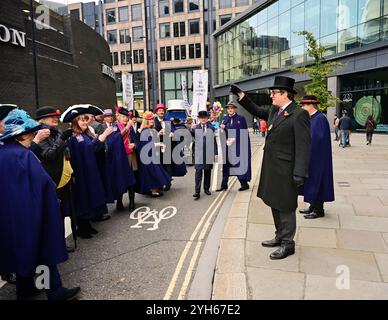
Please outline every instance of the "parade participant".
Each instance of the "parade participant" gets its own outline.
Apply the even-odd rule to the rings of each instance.
[[[172,122],[172,131],[173,135],[172,140],[172,148],[173,152],[182,141],[184,140],[185,134],[190,135],[190,133],[187,129],[185,125],[181,123],[179,118],[174,118]],[[184,147],[180,148],[179,153],[181,160],[182,158],[182,163],[178,162],[178,164],[175,160],[173,156],[172,158],[172,176],[175,177],[182,177],[186,175],[187,173],[186,165],[184,161],[184,152],[183,148]],[[174,136],[175,132],[179,133],[179,140],[175,140],[178,138],[174,138]],[[175,154],[179,151],[176,149]]]
[[[103,124],[104,130],[108,127],[109,127],[113,126],[114,122],[114,117],[112,109],[105,109],[104,112],[104,117]]]
[[[89,239],[94,234],[99,232],[91,226],[90,220],[97,220],[103,221],[108,219],[108,210],[106,205],[110,198],[106,167],[101,161],[105,158],[105,147],[104,143],[106,139],[113,131],[112,127],[106,129],[102,135],[95,136],[91,133],[88,126],[89,114],[96,113],[102,114],[102,110],[97,107],[90,105],[76,105],[67,109],[63,114],[61,120],[66,123],[71,123],[71,128],[73,131],[73,135],[68,141],[71,158],[71,164],[74,171],[75,179],[75,199],[78,222],[78,228],[77,233],[79,237]]]
[[[228,114],[223,118],[220,128],[225,130],[227,142],[226,154],[225,156],[226,162],[223,166],[223,175],[221,187],[215,191],[219,191],[228,190],[228,182],[230,174],[230,169],[234,167],[238,167],[242,165],[241,163],[248,164],[245,173],[237,176],[241,186],[238,191],[243,191],[249,189],[249,185],[248,183],[251,179],[251,154],[250,141],[246,119],[243,116],[236,114],[237,106],[232,100],[226,106]],[[246,130],[248,141],[241,141],[241,130]],[[247,153],[241,152],[242,147],[241,143],[247,143]],[[231,160],[240,158],[239,163],[232,163]]]
[[[0,193],[0,274],[8,274],[16,271],[16,289],[17,299],[26,299],[40,293],[35,286],[34,277],[38,266],[48,266],[49,278],[49,289],[45,289],[49,300],[65,300],[72,299],[80,292],[80,288],[66,289],[62,286],[61,278],[56,265],[68,259],[64,237],[64,228],[54,184],[51,179],[42,167],[36,156],[29,149],[35,133],[41,126],[24,111],[16,108],[10,112],[4,120],[4,133],[0,139],[5,144],[1,147],[0,158],[0,185],[5,186]]]
[[[76,246],[76,218],[74,198],[74,187],[72,175],[73,171],[69,160],[70,158],[70,154],[65,141],[72,136],[72,130],[68,129],[61,133],[58,130],[59,120],[61,113],[59,109],[49,106],[41,107],[37,110],[35,119],[40,122],[43,126],[49,129],[50,135],[49,137],[38,144],[39,148],[38,154],[36,154],[41,161],[42,165],[53,181],[56,187],[57,195],[60,200],[60,206],[63,219],[66,217],[70,217],[74,240]],[[74,251],[74,250],[68,247],[68,251]]]
[[[214,159],[217,152],[217,147],[214,134],[215,129],[212,125],[208,120],[208,113],[205,111],[198,112],[198,116],[199,124],[192,124],[192,128],[191,133],[195,139],[197,148],[195,154],[195,192],[193,196],[196,200],[200,198],[200,193],[202,181],[202,175],[204,178],[204,191],[206,195],[211,195],[210,189],[211,179],[211,172],[213,168],[213,160],[209,164],[209,159],[215,160]],[[214,147],[212,151],[213,154],[209,156],[207,153],[212,149],[209,147],[208,143],[212,143]],[[207,136],[206,134],[208,130],[211,130],[213,134]],[[208,137],[212,137],[213,141],[207,141]]]
[[[373,119],[373,116],[371,115],[369,115],[367,119],[365,124],[366,130],[366,134],[367,144],[365,145],[371,145],[372,141],[373,134],[375,129],[376,129],[376,123]]]
[[[160,162],[167,173],[172,177],[172,170],[171,151],[172,153],[171,146],[171,139],[170,134],[172,129],[171,122],[165,118],[166,108],[163,103],[158,103],[155,108],[156,117],[154,119],[154,128],[158,133],[160,138],[160,142],[165,144],[166,148],[161,149],[160,156]],[[167,154],[170,155],[170,163],[166,163],[163,158],[163,154]],[[164,187],[164,191],[168,191],[171,187],[171,183],[170,183]]]
[[[217,117],[215,112],[212,108],[210,111],[210,116],[208,121],[209,121],[214,128],[215,130],[219,129],[220,125],[217,119]]]
[[[143,121],[140,129],[141,131],[141,136],[139,141],[138,150],[140,156],[140,160],[138,164],[139,170],[139,177],[142,177],[136,181],[136,192],[143,194],[149,194],[153,197],[158,197],[162,195],[163,186],[169,185],[171,182],[171,178],[160,163],[156,163],[158,162],[154,155],[156,155],[156,147],[161,145],[157,142],[157,132],[153,129],[154,125],[154,118],[152,112],[145,112],[143,115]],[[147,146],[148,152],[147,154],[142,155],[142,150]],[[142,157],[147,157],[147,159],[142,159]]]
[[[311,124],[311,141],[310,158],[308,178],[306,179],[304,184],[300,189],[300,194],[304,196],[304,201],[310,204],[309,208],[304,210],[299,211],[307,215],[303,216],[307,219],[314,219],[324,216],[324,202],[329,202],[334,201],[333,168],[332,161],[332,152],[330,126],[327,119],[317,108],[319,102],[315,95],[307,95],[300,101],[300,105],[310,114]]]
[[[141,119],[137,110],[131,110],[129,113],[129,117],[132,123],[130,130],[131,139],[134,144],[135,142],[135,149],[136,151],[136,146],[140,138],[140,133]]]
[[[283,259],[295,252],[296,214],[298,190],[308,176],[310,149],[310,119],[309,114],[295,103],[293,95],[297,93],[293,88],[295,80],[287,77],[277,76],[271,89],[272,106],[268,109],[258,106],[251,101],[245,92],[233,84],[229,90],[240,98],[238,102],[253,115],[268,121],[268,129],[264,151],[259,185],[257,194],[267,205],[271,207],[276,230],[276,235],[274,239],[262,242],[264,247],[281,247],[270,255],[270,259]]]
[[[115,125],[119,130],[112,136],[116,137],[120,136],[120,139],[116,138],[116,147],[108,146],[108,155],[113,158],[117,157],[120,155],[125,155],[126,160],[126,164],[121,160],[121,172],[117,169],[117,178],[120,182],[126,175],[128,177],[124,180],[129,182],[126,187],[117,198],[116,207],[117,211],[123,211],[124,207],[122,201],[123,193],[128,192],[129,202],[129,210],[132,211],[135,207],[135,176],[134,171],[138,171],[137,158],[135,152],[135,144],[132,139],[130,133],[133,123],[129,119],[131,112],[124,108],[119,108],[117,115],[117,121]],[[121,144],[118,144],[120,140]],[[117,151],[114,149],[120,149]]]
[[[93,128],[94,132],[95,135],[99,135],[103,133],[107,127],[104,122],[104,114],[100,115],[95,115],[91,118],[94,119],[90,121],[89,125]]]

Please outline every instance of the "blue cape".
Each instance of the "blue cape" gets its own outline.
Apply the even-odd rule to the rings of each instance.
[[[35,275],[37,265],[54,265],[66,261],[68,257],[64,237],[64,226],[54,183],[43,168],[35,155],[16,141],[9,141],[0,147],[0,184],[1,188],[0,199],[0,274],[6,274],[13,272],[25,277],[30,277]]]

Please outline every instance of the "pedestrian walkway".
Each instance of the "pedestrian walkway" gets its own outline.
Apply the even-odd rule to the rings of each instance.
[[[338,147],[337,142],[333,142],[334,177],[336,201],[325,205],[326,217],[312,220],[305,220],[302,214],[297,213],[296,253],[283,260],[269,260],[269,254],[275,249],[261,247],[261,241],[274,238],[274,228],[271,211],[260,199],[256,197],[262,153],[252,162],[255,185],[249,192],[238,193],[231,208],[220,245],[213,287],[213,299],[372,299],[388,299],[388,135],[374,135],[372,146],[366,146],[365,134],[351,134],[351,147],[343,149]],[[298,209],[307,207],[300,196]]]

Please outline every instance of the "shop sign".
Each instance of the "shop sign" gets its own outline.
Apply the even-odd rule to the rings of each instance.
[[[343,96],[342,101],[345,102],[352,102],[353,100],[353,95],[350,93],[347,93],[343,94]]]
[[[25,41],[25,37],[26,33],[12,28],[10,28],[2,24],[0,24],[0,41],[6,43],[10,42],[12,44],[18,46],[24,47],[26,46]]]
[[[108,66],[109,65],[102,64],[102,73],[110,77],[114,80],[116,80],[115,74],[113,69]]]

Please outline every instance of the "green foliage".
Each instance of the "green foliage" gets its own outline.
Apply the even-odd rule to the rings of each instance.
[[[327,77],[333,74],[339,68],[344,66],[343,64],[336,62],[327,62],[324,57],[324,53],[326,52],[326,48],[320,45],[314,37],[311,32],[306,31],[302,31],[297,33],[297,34],[306,38],[308,45],[307,54],[314,59],[314,64],[310,66],[306,67],[292,68],[291,71],[303,74],[307,73],[311,79],[311,83],[304,87],[306,94],[315,95],[318,99],[320,101],[319,110],[324,111],[342,101],[341,100],[331,95],[327,89]]]

